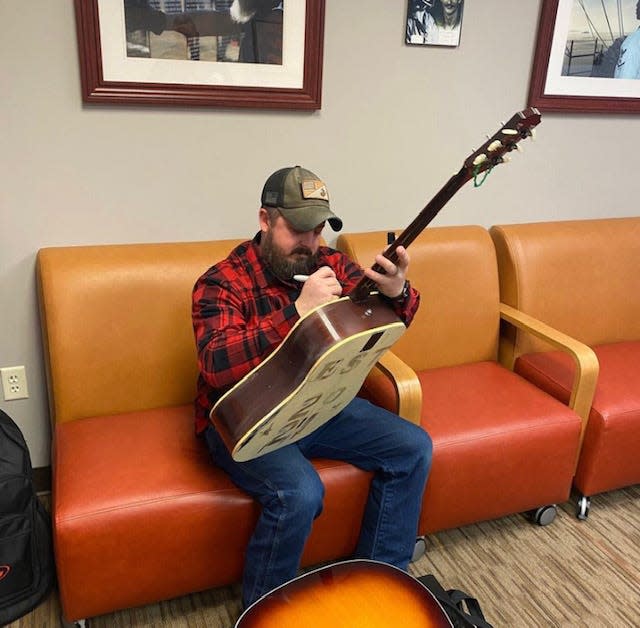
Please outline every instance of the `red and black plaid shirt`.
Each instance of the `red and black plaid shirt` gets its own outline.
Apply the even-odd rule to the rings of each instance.
[[[259,253],[260,232],[255,238],[236,247],[225,260],[213,266],[198,279],[193,289],[192,316],[200,371],[195,402],[196,432],[200,433],[207,427],[210,409],[221,396],[267,357],[283,340],[299,318],[294,302],[298,298],[302,286],[298,282],[278,280],[263,262]],[[343,287],[343,295],[348,294],[363,276],[363,271],[344,254],[328,247],[320,247],[318,265],[332,268]],[[397,313],[406,325],[410,323],[419,305],[419,294],[413,288],[404,303],[394,305]]]

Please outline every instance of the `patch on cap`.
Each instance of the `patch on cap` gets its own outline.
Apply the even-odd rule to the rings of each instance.
[[[329,201],[328,191],[326,186],[322,181],[315,179],[317,180],[305,180],[301,183],[302,195],[303,199],[320,199]]]
[[[279,196],[277,192],[273,191],[266,191],[263,196],[263,204],[266,204],[270,206],[275,206],[278,204],[278,200]]]

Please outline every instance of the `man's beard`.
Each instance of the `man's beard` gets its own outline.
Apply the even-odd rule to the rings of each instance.
[[[317,268],[318,253],[313,253],[308,247],[302,246],[298,246],[292,251],[290,255],[297,255],[293,258],[284,254],[281,248],[274,243],[271,230],[263,234],[260,246],[261,256],[264,262],[279,280],[291,281],[294,274],[310,274]]]

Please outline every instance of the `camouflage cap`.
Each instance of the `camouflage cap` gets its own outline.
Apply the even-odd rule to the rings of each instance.
[[[279,209],[282,215],[296,230],[304,232],[313,230],[324,221],[328,221],[334,231],[339,231],[343,225],[342,220],[331,211],[329,203],[329,197],[326,185],[313,173],[299,166],[294,166],[280,169],[272,174],[267,180],[262,191],[261,202],[263,207],[273,207]]]

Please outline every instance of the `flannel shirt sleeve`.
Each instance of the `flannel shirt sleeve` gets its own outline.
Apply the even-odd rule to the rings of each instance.
[[[197,350],[198,363],[201,375],[205,382],[214,389],[221,390],[231,387],[260,363],[280,344],[299,317],[293,302],[252,322],[245,318],[243,306],[243,296],[247,294],[241,289],[236,290],[226,281],[210,276],[204,276],[198,280],[194,288],[192,303],[192,317]]]
[[[387,300],[392,306],[395,312],[407,327],[410,325],[418,309],[420,302],[420,293],[410,285],[409,293],[405,300],[401,302],[389,299]]]

